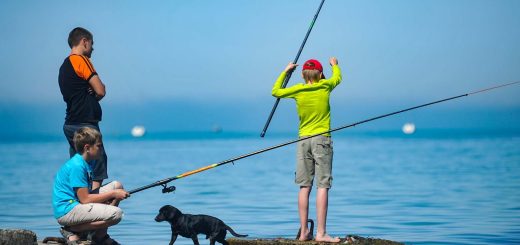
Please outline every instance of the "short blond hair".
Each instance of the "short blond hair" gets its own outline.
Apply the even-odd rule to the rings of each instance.
[[[90,144],[88,145],[93,145],[97,142],[102,140],[102,137],[99,131],[95,129],[87,127],[83,127],[79,129],[74,133],[73,141],[76,151],[82,154],[84,153],[84,149],[85,145]]]
[[[302,73],[303,77],[306,82],[310,81],[313,82],[318,82],[322,77],[322,72],[318,71],[320,70],[315,70],[305,69],[307,70],[303,70]]]

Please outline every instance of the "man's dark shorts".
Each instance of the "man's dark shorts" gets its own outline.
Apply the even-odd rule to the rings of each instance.
[[[64,133],[66,137],[69,144],[69,151],[70,157],[75,156],[76,152],[74,148],[73,139],[74,133],[79,129],[83,127],[87,127],[92,128],[97,130],[101,133],[98,124],[83,123],[81,124],[73,124],[75,125],[65,124],[63,127]],[[97,181],[101,181],[108,178],[107,171],[107,156],[103,145],[101,148],[102,154],[101,158],[95,162],[93,172],[92,180]]]

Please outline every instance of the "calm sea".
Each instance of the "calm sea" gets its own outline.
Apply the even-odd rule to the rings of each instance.
[[[333,187],[330,192],[328,224],[328,233],[338,236],[350,234],[400,241],[409,244],[520,244],[520,132],[506,132],[445,130],[418,132],[411,136],[396,132],[383,132],[340,134],[334,135]],[[159,208],[166,204],[174,205],[185,213],[213,215],[223,220],[238,232],[261,238],[294,237],[298,229],[298,221],[296,200],[298,187],[293,184],[295,157],[295,145],[290,145],[171,182],[178,188],[174,193],[162,194],[158,187],[136,193],[120,205],[125,211],[124,221],[110,230],[111,236],[124,244],[168,244],[170,237],[170,229],[167,223],[157,223],[153,220]],[[289,135],[268,136],[262,140],[255,134],[217,134],[159,134],[137,139],[106,136],[105,144],[109,157],[109,178],[120,180],[127,189],[133,189],[175,175],[294,139]],[[51,191],[54,174],[68,158],[68,147],[62,137],[0,141],[0,228],[24,228],[37,232],[39,241],[47,236],[59,236],[59,227],[53,218],[51,203]],[[315,218],[315,189],[311,195],[311,217]],[[192,244],[191,240],[179,237],[176,244]],[[210,243],[200,236],[202,244]]]

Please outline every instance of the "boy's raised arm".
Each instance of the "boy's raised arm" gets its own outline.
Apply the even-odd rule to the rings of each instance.
[[[284,80],[288,73],[293,71],[298,65],[293,63],[289,63],[284,70],[280,75],[275,82],[272,89],[272,96],[279,98],[287,97],[291,97],[291,95],[295,92],[290,88],[282,88],[282,84]]]
[[[332,56],[329,60],[329,63],[332,67],[332,75],[327,81],[332,87],[333,88],[340,84],[342,79],[341,72],[340,67],[339,69],[337,58],[333,57]]]

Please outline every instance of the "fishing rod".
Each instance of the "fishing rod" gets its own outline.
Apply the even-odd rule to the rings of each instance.
[[[293,62],[295,64],[296,64],[309,36],[312,29],[321,9],[323,4],[324,4],[325,0],[322,0],[316,13],[310,25],[305,37],[295,58]],[[273,116],[280,101],[280,98],[277,98],[268,118],[266,123],[260,135],[260,137],[264,137],[266,133],[268,127]],[[282,88],[285,88],[287,84],[291,77],[292,73],[293,70],[287,72],[287,74],[282,84]]]
[[[165,193],[171,192],[175,190],[175,186],[168,186],[167,184],[172,181],[192,175],[201,172],[223,165],[229,163],[233,163],[238,160],[262,153],[298,142],[321,135],[352,127],[372,121],[387,117],[420,108],[456,99],[463,97],[496,89],[520,83],[520,81],[513,82],[499,85],[456,96],[435,101],[389,113],[364,120],[351,124],[335,128],[328,131],[283,143],[246,154],[220,162],[213,164],[169,178],[164,179],[142,187],[131,190],[128,192],[131,194],[145,190],[157,186],[162,186],[163,188],[162,192]]]

